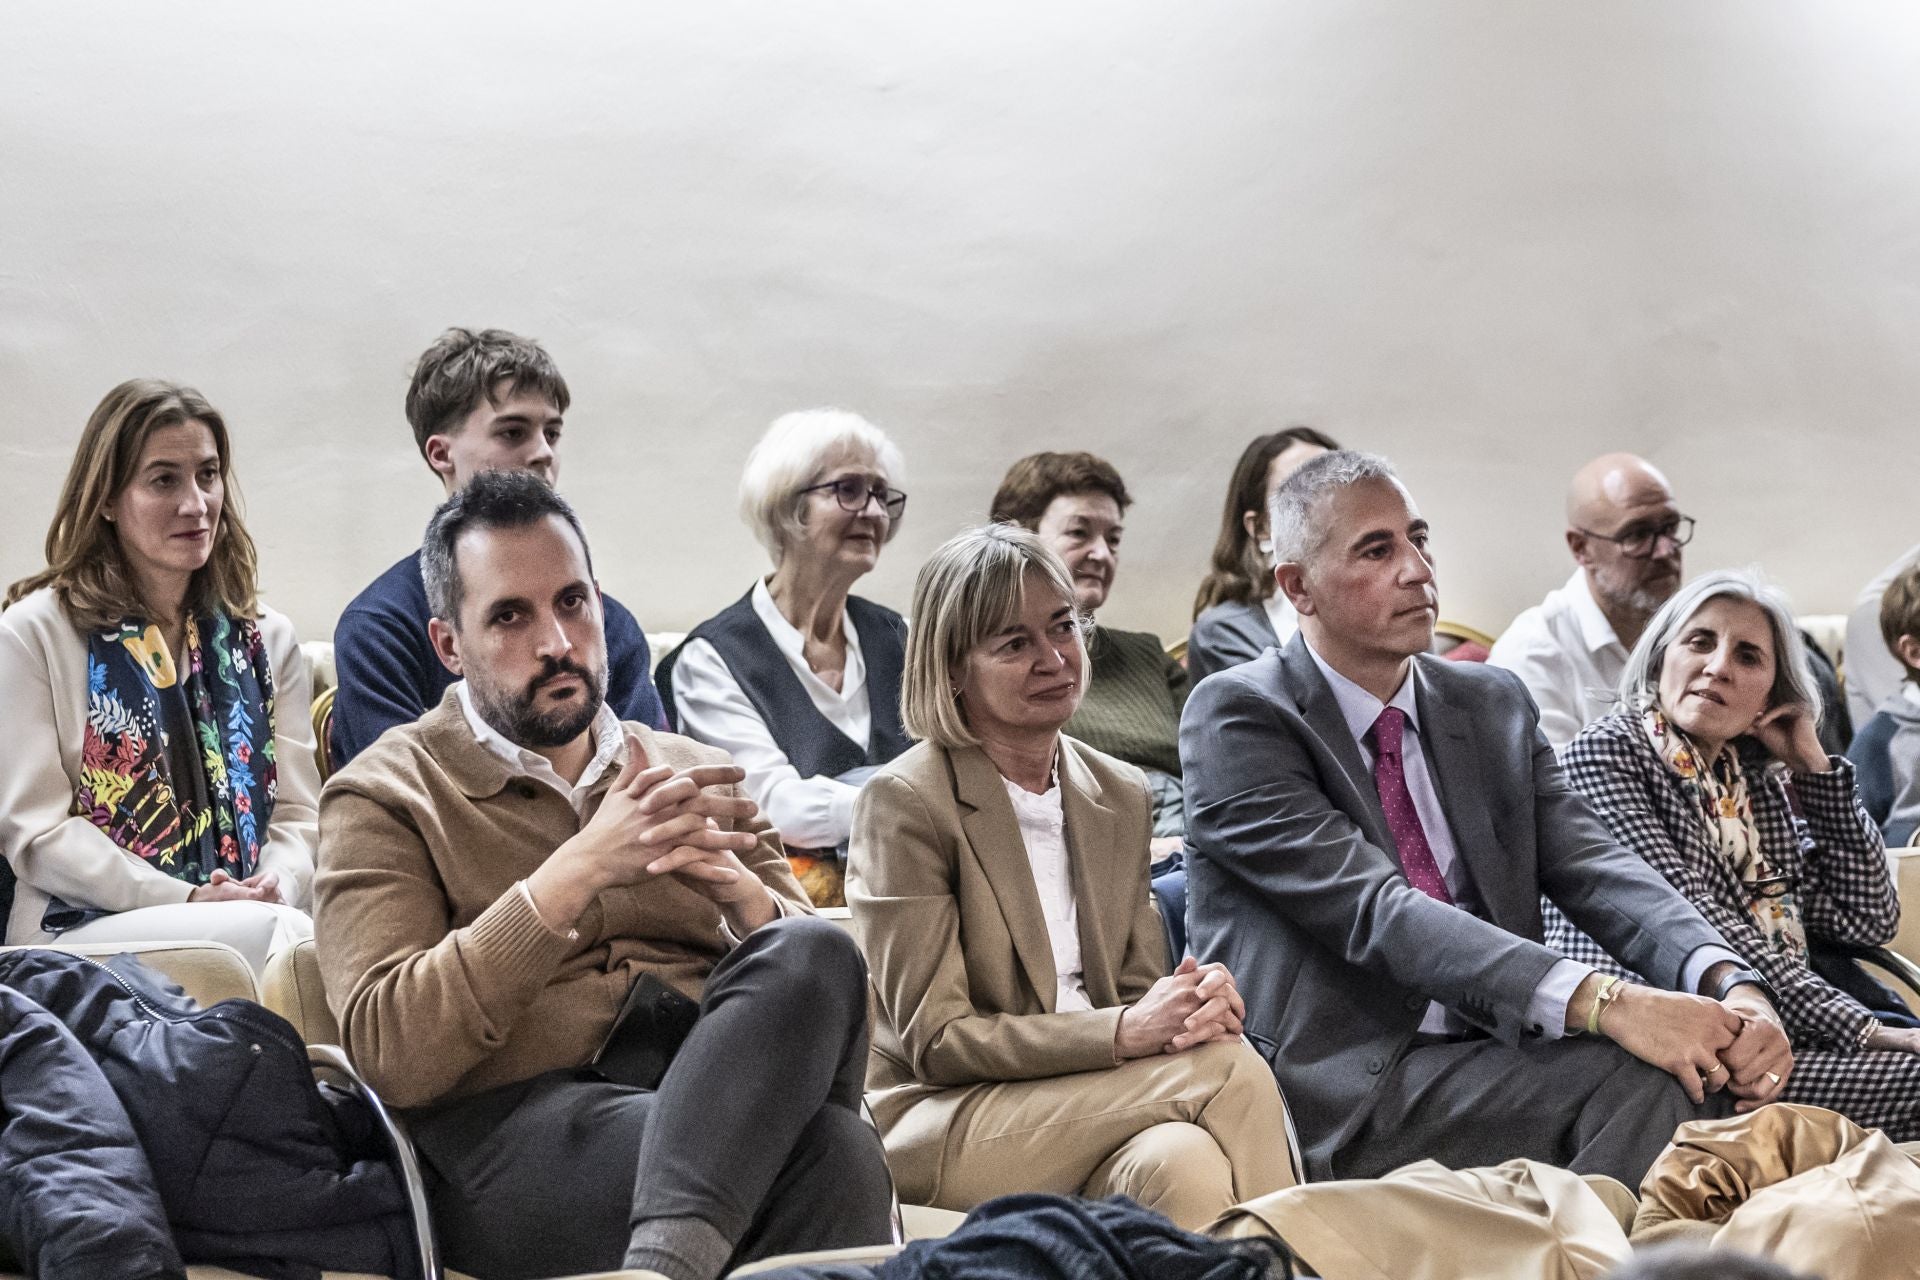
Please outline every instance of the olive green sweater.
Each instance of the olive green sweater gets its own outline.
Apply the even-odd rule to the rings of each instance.
[[[1083,702],[1063,731],[1095,749],[1142,768],[1180,777],[1179,720],[1188,692],[1187,673],[1152,634],[1096,627],[1089,643],[1092,674]]]

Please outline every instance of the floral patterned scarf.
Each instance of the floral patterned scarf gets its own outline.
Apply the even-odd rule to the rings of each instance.
[[[1696,807],[1716,848],[1745,890],[1748,912],[1774,952],[1805,962],[1807,943],[1792,878],[1766,859],[1753,816],[1749,788],[1734,745],[1728,742],[1709,766],[1704,764],[1688,737],[1669,724],[1657,707],[1650,707],[1643,713],[1643,726],[1651,742]]]
[[[274,756],[274,688],[269,660],[256,623],[215,612],[187,619],[184,670],[169,652],[159,628],[133,618],[88,637],[89,705],[74,812],[86,817],[128,852],[175,877],[199,886],[218,868],[239,880],[254,875],[275,801],[278,774]]]

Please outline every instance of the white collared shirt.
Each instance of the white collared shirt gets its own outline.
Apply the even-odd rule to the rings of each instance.
[[[676,717],[684,734],[725,750],[745,772],[745,789],[790,847],[804,849],[834,848],[847,840],[857,788],[825,776],[802,778],[776,743],[768,727],[712,644],[702,638],[686,642],[672,674]],[[871,718],[860,639],[849,614],[841,616],[847,654],[838,691],[814,674],[804,658],[804,636],[780,613],[763,579],[755,584],[750,598],[753,609],[820,714],[864,749],[870,742]]]
[[[1394,706],[1407,716],[1401,747],[1404,778],[1432,854],[1456,906],[1470,911],[1479,904],[1477,893],[1458,856],[1457,847],[1424,755],[1416,694],[1415,669],[1410,663],[1407,676],[1386,703],[1329,666],[1309,643],[1308,651],[1333,693],[1347,727],[1371,773],[1376,756],[1367,736],[1384,708]],[[1551,967],[1535,989],[1526,1015],[1532,1027],[1548,1039],[1564,1036],[1566,1008],[1579,984],[1593,971],[1592,967],[1563,957]],[[1459,1034],[1470,1025],[1436,1001],[1428,1005],[1420,1030],[1436,1034]]]
[[[1284,591],[1276,590],[1261,603],[1281,647],[1286,647],[1298,630],[1298,615]]]
[[[1541,603],[1521,613],[1491,647],[1488,664],[1514,671],[1522,679],[1540,710],[1540,727],[1552,747],[1561,752],[1586,725],[1614,711],[1618,705],[1618,688],[1629,653],[1593,596],[1584,569],[1577,569],[1565,585],[1549,593]]]
[[[531,779],[546,784],[565,797],[577,815],[582,814],[591,788],[623,755],[625,736],[619,717],[603,700],[590,728],[595,744],[595,752],[583,770],[577,783],[569,784],[555,770],[548,758],[507,739],[482,718],[474,704],[467,682],[461,679],[454,687],[465,718],[477,741],[506,766],[513,777]]]
[[[1046,924],[1056,972],[1056,1012],[1085,1011],[1094,1008],[1086,991],[1069,857],[1065,836],[1062,794],[1056,773],[1048,792],[1037,796],[1002,776],[1026,850]]]

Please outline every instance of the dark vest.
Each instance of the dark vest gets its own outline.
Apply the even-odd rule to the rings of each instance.
[[[845,608],[860,641],[870,715],[870,743],[857,744],[821,713],[755,611],[750,593],[689,633],[685,641],[662,660],[654,676],[672,721],[679,729],[672,687],[672,671],[686,642],[699,638],[711,643],[767,727],[776,744],[802,777],[836,776],[863,765],[878,766],[889,762],[912,745],[901,721],[900,699],[906,625],[901,615],[858,597],[849,597]]]

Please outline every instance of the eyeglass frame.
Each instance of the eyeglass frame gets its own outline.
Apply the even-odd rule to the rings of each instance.
[[[1622,556],[1632,559],[1652,559],[1662,538],[1670,539],[1677,549],[1688,545],[1696,532],[1698,521],[1694,518],[1680,513],[1672,522],[1645,533],[1630,536],[1608,535],[1574,525],[1576,531],[1586,536],[1619,545]],[[1649,540],[1645,550],[1636,552],[1629,549],[1629,545],[1643,537]]]
[[[801,488],[797,492],[797,496],[828,490],[833,491],[836,503],[842,510],[852,514],[864,512],[870,501],[878,501],[889,520],[896,521],[903,515],[908,495],[882,481],[876,482],[861,476],[844,476],[838,479]],[[861,484],[865,487],[856,505],[850,506],[841,492],[841,485]]]

